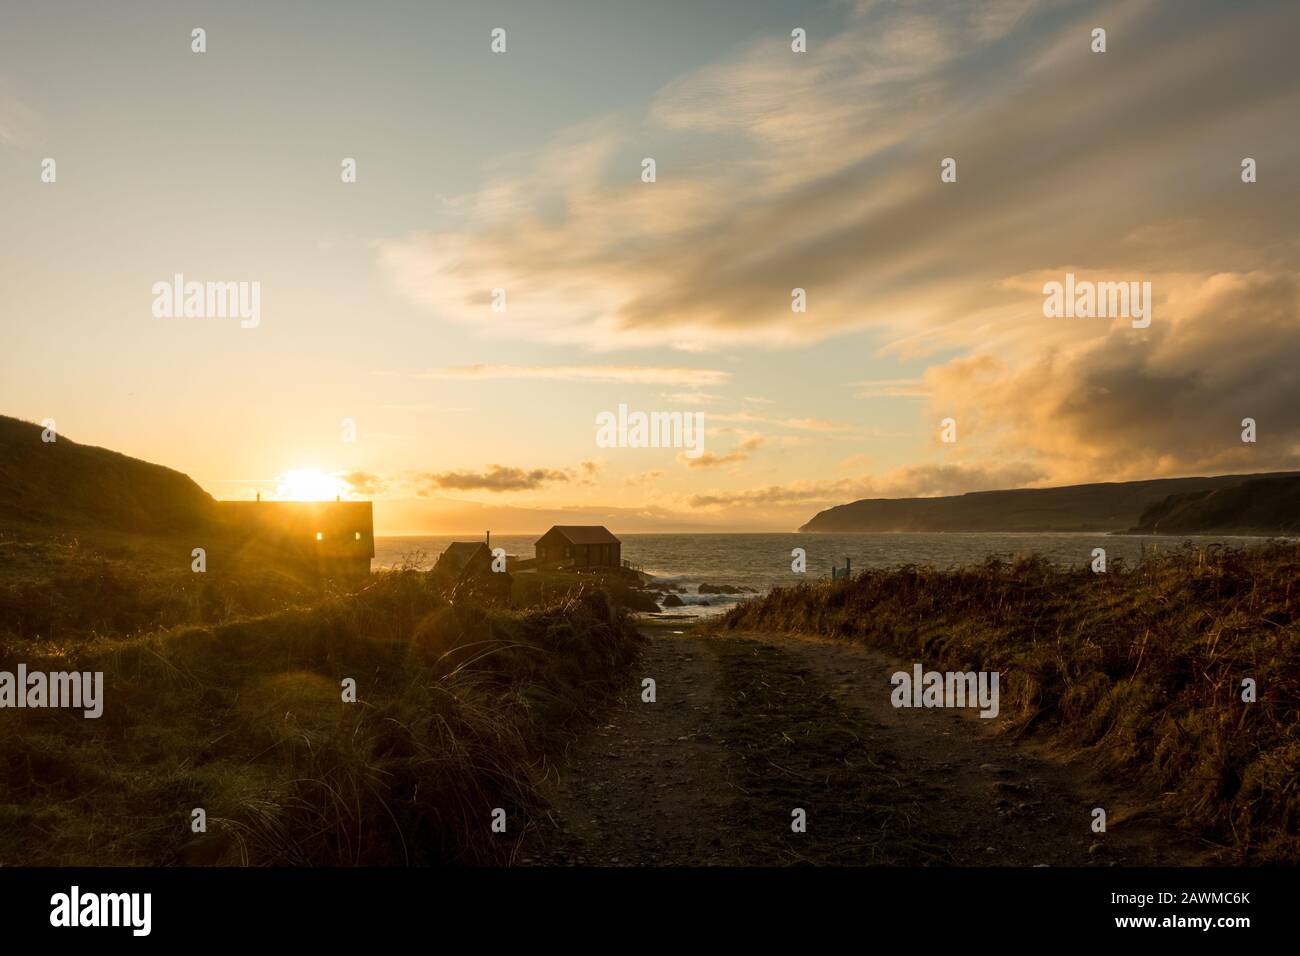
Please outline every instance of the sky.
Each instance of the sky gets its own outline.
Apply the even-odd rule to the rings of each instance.
[[[277,497],[320,488],[375,501],[376,533],[536,532],[554,523],[606,523],[613,531],[792,530],[821,509],[853,499],[1300,468],[1300,6],[1293,2],[994,0],[990,2],[536,2],[5,3],[0,19],[0,413],[57,424],[60,434],[182,470],[217,498]],[[597,418],[619,409],[704,415],[703,453],[599,443]],[[1150,318],[1044,315],[1045,285],[1069,274],[1084,282],[1150,283]],[[258,317],[158,315],[157,282],[257,283]],[[1244,418],[1255,420],[1257,441],[1242,441]]]

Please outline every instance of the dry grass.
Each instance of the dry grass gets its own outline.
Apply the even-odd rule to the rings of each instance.
[[[238,574],[196,574],[191,571],[188,543],[135,537],[128,545],[65,533],[42,538],[0,532],[0,634],[47,641],[77,641],[106,636],[130,636],[187,623],[218,623],[248,616],[265,614],[315,602],[335,588],[331,583],[314,581],[279,562],[260,562]]]
[[[98,721],[67,711],[7,710],[0,725],[0,864],[96,865],[117,864],[383,865],[508,862],[539,803],[535,786],[551,755],[582,723],[596,700],[621,684],[639,643],[623,616],[599,591],[573,594],[547,605],[514,612],[447,600],[417,571],[382,573],[356,595],[329,594],[310,605],[244,618],[224,606],[210,613],[219,621],[135,631],[183,612],[194,599],[183,592],[157,609],[150,596],[167,583],[151,577],[87,591],[80,603],[113,603],[116,620],[71,637],[94,609],[76,606],[77,589],[60,587],[53,602],[60,630],[35,630],[23,597],[0,618],[0,669],[104,670],[106,709]],[[510,823],[506,835],[490,833],[490,814],[504,807]],[[191,833],[192,809],[207,811],[208,833]],[[341,702],[341,680],[357,681],[358,702]],[[201,622],[210,612],[201,602],[190,609]],[[139,605],[148,612],[124,617],[122,608]]]
[[[1085,568],[1063,570],[1037,558],[948,571],[916,566],[860,572],[847,581],[808,584],[779,590],[733,609],[714,626],[723,630],[776,630],[817,633],[863,642],[942,669],[1000,671],[1003,713],[1009,730],[1036,730],[1084,753],[1096,766],[1135,784],[1153,803],[1188,827],[1227,849],[1228,858],[1257,862],[1296,862],[1300,852],[1300,544],[1276,543],[1245,551],[1196,546],[1098,576]],[[1256,681],[1259,701],[1247,704],[1241,699],[1243,678]]]

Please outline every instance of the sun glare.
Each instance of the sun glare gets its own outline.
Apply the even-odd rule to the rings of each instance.
[[[276,499],[290,501],[331,501],[338,497],[351,497],[351,486],[340,477],[312,469],[297,469],[284,472],[276,478]]]

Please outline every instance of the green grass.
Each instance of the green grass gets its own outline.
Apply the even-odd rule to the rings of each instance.
[[[1039,558],[947,571],[915,566],[859,572],[851,580],[787,587],[736,607],[712,626],[722,631],[764,629],[822,634],[868,644],[939,669],[1000,671],[1002,726],[1011,732],[1040,732],[1080,753],[1098,768],[1135,785],[1152,804],[1226,850],[1230,858],[1256,862],[1300,861],[1300,544],[1277,543],[1254,549],[1188,548],[1176,554],[1150,557],[1135,568],[1098,575],[1085,568],[1060,569]],[[1241,700],[1243,678],[1256,680],[1259,701],[1248,704]]]

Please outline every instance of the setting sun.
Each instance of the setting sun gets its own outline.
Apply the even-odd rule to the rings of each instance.
[[[285,501],[329,501],[339,497],[350,497],[352,488],[340,476],[328,474],[314,469],[296,469],[284,472],[277,476],[275,499]]]

